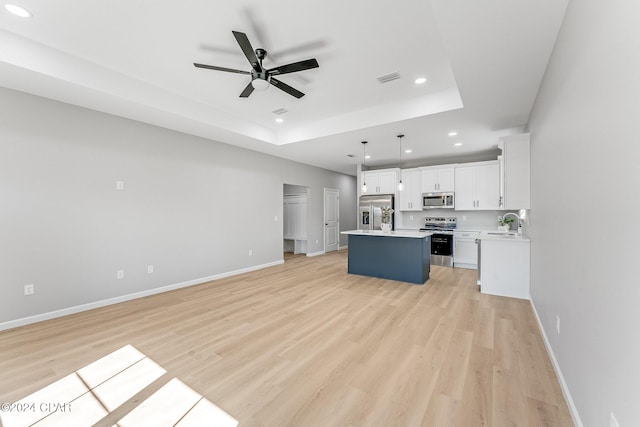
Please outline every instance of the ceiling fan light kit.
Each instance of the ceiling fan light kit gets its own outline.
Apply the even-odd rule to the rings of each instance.
[[[270,82],[266,79],[258,78],[254,78],[251,82],[251,84],[255,90],[262,91],[266,90],[270,87]]]
[[[315,58],[296,62],[268,69],[263,68],[263,60],[267,57],[268,53],[265,49],[259,48],[254,50],[245,33],[236,31],[232,31],[234,36],[245,56],[251,65],[251,71],[246,71],[204,64],[194,63],[194,67],[234,73],[251,75],[251,80],[239,96],[243,98],[249,97],[254,90],[264,91],[271,85],[299,99],[305,95],[305,94],[277,79],[272,76],[276,76],[310,69],[320,67]]]

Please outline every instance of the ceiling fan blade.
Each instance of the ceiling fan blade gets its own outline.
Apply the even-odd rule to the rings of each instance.
[[[296,72],[319,67],[318,61],[314,58],[285,65],[279,66],[267,71],[272,75],[279,75]]]
[[[234,73],[243,74],[251,74],[250,72],[246,71],[216,66],[197,63],[192,64],[196,67],[201,68],[215,70]]]
[[[262,68],[258,59],[251,44],[248,39],[245,33],[240,32],[236,31],[232,31],[232,32],[243,52],[247,58],[251,65],[253,69],[259,73],[262,72]]]
[[[249,97],[254,90],[254,88],[251,82],[245,87],[245,88],[242,92],[239,97],[245,98]]]
[[[281,90],[299,99],[300,98],[304,96],[305,94],[290,86],[272,77],[270,80],[271,84]]]

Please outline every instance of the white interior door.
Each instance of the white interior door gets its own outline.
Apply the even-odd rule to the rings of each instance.
[[[324,188],[324,214],[325,234],[324,239],[325,245],[325,252],[336,251],[339,247],[339,191],[334,189],[330,189]]]

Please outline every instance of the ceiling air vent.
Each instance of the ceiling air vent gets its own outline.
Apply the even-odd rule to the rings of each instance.
[[[277,114],[275,115],[280,115],[285,113],[289,111],[284,108],[278,108],[280,109],[273,110],[272,113]]]
[[[378,82],[382,84],[387,83],[391,81],[396,80],[400,78],[400,75],[396,72],[394,72],[389,74],[377,77]]]

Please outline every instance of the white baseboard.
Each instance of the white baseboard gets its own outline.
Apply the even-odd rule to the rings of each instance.
[[[539,316],[532,299],[530,299],[531,303],[544,343],[561,386],[562,391],[566,401],[575,426],[579,427],[583,427],[583,424],[573,400],[554,353],[546,334],[541,322]]]
[[[348,245],[344,245],[346,246],[341,246],[337,249],[340,250],[344,250],[348,249]]]
[[[283,259],[272,262],[223,273],[202,278],[195,279],[179,283],[116,297],[62,309],[40,314],[0,323],[0,331],[56,318],[110,305],[169,291],[200,284],[265,268],[285,263]]]
[[[454,262],[454,267],[457,268],[470,269],[477,270],[478,268],[477,264],[458,263]]]
[[[312,253],[307,253],[307,257],[312,257],[322,255],[326,254],[325,253],[324,249],[323,251],[316,252]]]

